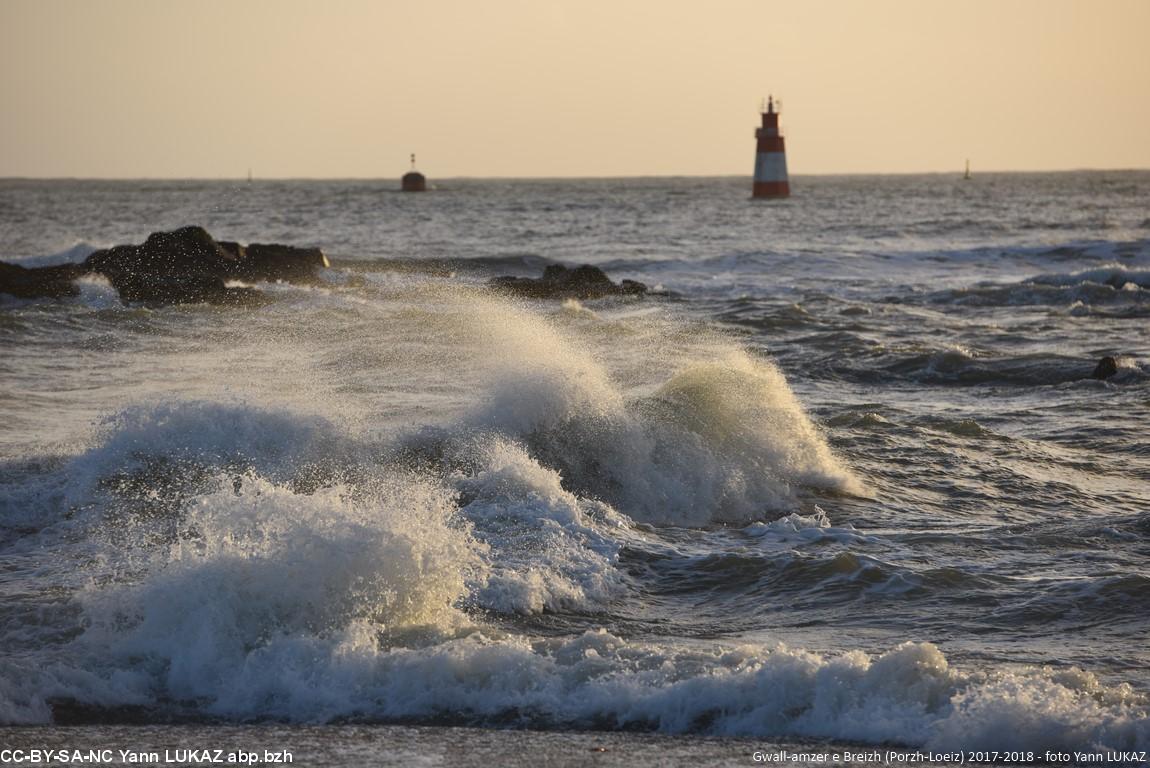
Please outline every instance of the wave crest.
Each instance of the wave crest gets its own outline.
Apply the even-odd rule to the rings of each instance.
[[[735,351],[716,359],[687,365],[650,395],[628,400],[601,375],[564,376],[555,372],[522,371],[502,382],[488,406],[470,419],[466,432],[478,425],[520,441],[539,463],[560,473],[565,487],[582,497],[603,500],[637,521],[698,527],[719,522],[748,522],[776,512],[796,510],[800,488],[810,488],[863,495],[866,489],[837,459],[775,366]]]

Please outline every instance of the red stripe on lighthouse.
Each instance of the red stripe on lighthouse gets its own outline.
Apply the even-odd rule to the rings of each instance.
[[[760,198],[782,198],[789,197],[789,181],[773,181],[763,182],[755,181],[753,187],[753,197]]]
[[[773,137],[768,137],[764,136],[759,138],[757,148],[757,152],[785,152],[784,141],[783,137],[779,136]]]

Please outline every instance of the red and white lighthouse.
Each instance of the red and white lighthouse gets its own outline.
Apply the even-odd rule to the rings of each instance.
[[[754,175],[753,198],[789,198],[789,188],[784,141],[778,126],[778,113],[773,97],[769,97],[765,109],[762,113],[762,126],[756,130],[757,150]]]

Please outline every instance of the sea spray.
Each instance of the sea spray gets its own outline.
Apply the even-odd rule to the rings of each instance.
[[[468,581],[482,577],[481,546],[470,539],[466,525],[457,520],[450,492],[413,476],[376,475],[352,489],[335,485],[303,495],[255,475],[245,475],[234,490],[229,477],[219,490],[196,499],[186,509],[173,543],[156,551],[150,568],[127,580],[95,586],[80,596],[89,625],[76,650],[105,664],[150,670],[163,698],[212,700],[211,708],[235,709],[240,701],[260,700],[265,675],[295,676],[300,689],[324,688],[340,675],[342,659],[354,649],[375,648],[391,635],[420,625],[445,632],[461,620],[456,607]],[[278,702],[291,710],[292,702]]]
[[[796,509],[801,491],[811,488],[854,494],[866,494],[865,487],[836,458],[776,367],[739,349],[723,338],[704,333],[671,354],[663,355],[665,342],[657,339],[662,324],[654,321],[643,339],[626,339],[628,346],[640,342],[650,364],[643,384],[617,382],[592,353],[590,341],[552,326],[549,320],[502,301],[479,297],[462,299],[472,309],[466,314],[489,357],[480,376],[485,385],[471,411],[439,435],[448,440],[470,440],[477,431],[505,436],[524,444],[534,460],[558,472],[565,487],[583,497],[601,499],[633,519],[659,524],[701,526],[716,522],[745,522]],[[651,379],[662,371],[665,379]]]
[[[600,501],[580,498],[562,488],[559,474],[536,463],[522,446],[499,437],[488,436],[471,444],[479,468],[473,474],[457,473],[455,481],[465,505],[460,513],[473,524],[475,537],[487,545],[488,576],[475,595],[477,602],[488,610],[528,614],[572,610],[591,613],[604,609],[627,590],[626,578],[616,564],[621,546],[619,535],[628,527],[628,520]]]
[[[651,523],[700,526],[716,522],[747,522],[798,508],[798,496],[806,487],[864,495],[865,487],[838,461],[774,367],[740,353],[727,353],[717,361],[692,364],[670,378],[652,395],[628,400],[594,376],[585,380],[537,373],[529,369],[503,379],[491,404],[469,422],[522,441],[537,461],[560,472],[566,486],[581,496],[603,499],[633,519]],[[520,410],[510,410],[504,403],[522,403]]]

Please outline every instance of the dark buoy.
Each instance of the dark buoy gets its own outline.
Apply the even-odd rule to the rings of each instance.
[[[421,192],[426,191],[426,177],[415,169],[415,155],[411,154],[411,170],[402,177],[401,184],[401,190],[405,192]]]

